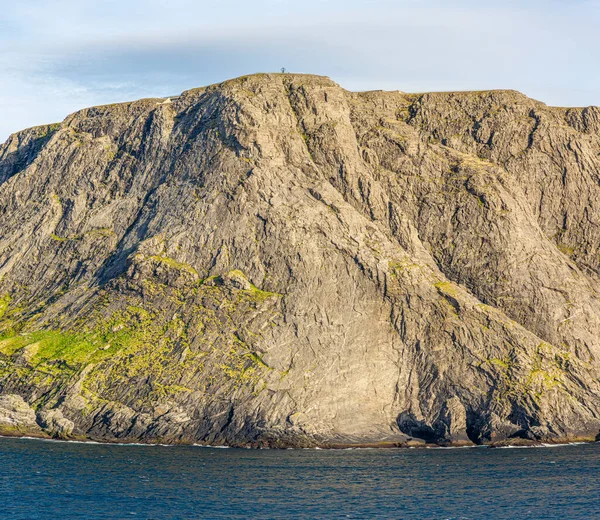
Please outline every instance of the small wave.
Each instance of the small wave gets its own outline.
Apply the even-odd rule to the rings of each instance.
[[[544,448],[549,448],[564,447],[580,445],[589,444],[585,442],[573,442],[569,443],[544,443],[532,445],[521,445],[501,446],[495,447],[498,449],[521,449]]]
[[[80,444],[86,444],[105,445],[106,443],[95,441],[70,440],[47,438],[42,437],[24,436],[19,437],[4,437],[7,438],[18,439],[31,440],[43,442],[59,443]]]
[[[550,447],[548,448],[556,447],[571,446],[587,444],[586,442],[573,442],[569,443],[559,443],[555,444],[549,443],[541,443],[543,444],[539,447]]]
[[[29,440],[54,443],[77,444],[93,445],[112,446],[130,446],[153,447],[174,447],[175,445],[166,444],[150,443],[120,442],[102,442],[91,440],[77,440],[49,438],[42,437],[24,436],[14,437],[16,436],[0,436],[0,438]]]
[[[434,449],[448,450],[465,449],[470,449],[486,447],[488,446],[469,445],[465,445],[467,446],[442,446],[431,448]]]
[[[215,445],[197,444],[193,444],[192,446],[196,447],[214,449],[230,449],[231,447],[232,446],[222,445]]]
[[[536,445],[509,445],[507,446],[497,446],[493,448],[496,449],[528,449],[542,447],[544,446]]]
[[[479,445],[453,446],[437,446],[433,445],[411,446],[378,447],[366,446],[344,447],[339,451],[368,450],[402,450],[407,449],[446,450],[471,449],[521,449],[544,448],[552,448],[590,444],[590,442],[580,441],[565,443],[543,443],[528,445],[509,445],[501,446]],[[153,447],[166,447],[170,448],[191,446],[195,447],[211,449],[230,449],[233,447],[226,445],[211,445],[195,443],[193,444],[175,444],[153,443],[127,442],[103,442],[91,440],[77,440],[59,439],[43,437],[0,435],[0,438],[11,439],[22,439],[46,442],[99,445],[108,446],[130,446]],[[316,447],[302,448],[302,450],[328,450],[328,448]],[[289,450],[295,450],[298,448],[286,448]],[[261,448],[264,450],[270,448]]]

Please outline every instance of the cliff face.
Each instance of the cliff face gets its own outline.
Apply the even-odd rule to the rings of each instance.
[[[511,91],[426,94],[391,92],[350,93],[323,76],[254,75],[183,93],[180,97],[90,108],[69,116],[63,123],[26,130],[10,137],[0,153],[0,431],[108,440],[286,446],[405,443],[412,439],[441,443],[485,443],[507,439],[558,440],[596,437],[600,420],[600,108],[555,109]]]

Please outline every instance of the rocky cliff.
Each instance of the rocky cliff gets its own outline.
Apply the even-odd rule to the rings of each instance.
[[[422,441],[442,444],[595,439],[600,424],[600,108],[556,109],[512,91],[416,94],[397,92],[349,93],[327,78],[307,75],[252,75],[176,96],[84,109],[59,124],[29,129],[11,136],[0,149],[0,424],[1,432],[104,440],[266,446],[401,445]]]

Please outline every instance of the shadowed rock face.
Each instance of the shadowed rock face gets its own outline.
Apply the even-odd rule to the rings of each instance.
[[[255,75],[184,93],[179,97],[91,108],[69,116],[64,123],[22,131],[0,146],[0,390],[0,429],[112,441],[181,442],[262,446],[403,445],[415,439],[443,444],[500,442],[507,439],[554,440],[594,438],[600,427],[600,109],[555,109],[511,91],[421,94],[394,92],[350,93],[323,76]]]

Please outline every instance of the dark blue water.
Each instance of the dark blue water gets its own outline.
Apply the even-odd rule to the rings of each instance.
[[[0,438],[0,519],[127,519],[259,518],[270,519],[320,518],[497,519],[533,518],[540,519],[581,519],[600,518],[600,445],[510,449],[354,450],[333,451],[311,450],[262,451],[192,447],[129,446],[86,444]]]

